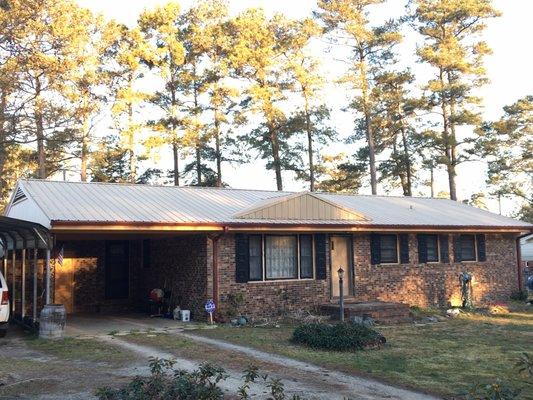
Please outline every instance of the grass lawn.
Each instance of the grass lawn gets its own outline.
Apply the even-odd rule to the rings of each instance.
[[[497,378],[507,381],[514,387],[523,387],[522,398],[533,399],[533,383],[525,384],[525,378],[517,375],[515,365],[522,352],[533,350],[533,309],[516,306],[514,311],[507,315],[497,316],[468,315],[438,323],[422,325],[409,324],[377,327],[387,337],[387,345],[379,350],[371,350],[349,353],[318,351],[291,344],[289,340],[294,327],[289,325],[278,328],[267,328],[253,327],[235,328],[222,326],[216,329],[196,331],[198,335],[220,339],[309,362],[329,368],[351,373],[366,375],[395,384],[435,393],[449,398],[465,392],[474,383],[492,383]]]
[[[54,340],[50,340],[40,339],[36,337],[31,337],[26,340],[28,347],[48,355],[67,360],[73,360],[93,362],[111,362],[115,364],[120,364],[123,362],[128,361],[132,358],[130,353],[117,347],[103,343],[99,341],[92,339],[65,338]]]

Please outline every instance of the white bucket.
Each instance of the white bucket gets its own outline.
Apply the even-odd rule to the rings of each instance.
[[[184,322],[189,322],[190,320],[190,310],[181,310],[180,314],[181,316],[181,321]]]

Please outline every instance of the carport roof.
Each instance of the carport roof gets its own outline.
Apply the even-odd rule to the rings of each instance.
[[[406,197],[373,196],[321,193],[313,193],[312,196],[334,206],[360,214],[363,218],[359,220],[319,219],[242,218],[243,211],[288,200],[296,195],[290,192],[211,188],[74,182],[35,180],[20,180],[17,186],[17,196],[27,196],[46,217],[52,227],[55,223],[146,224],[195,224],[248,225],[295,225],[396,227],[447,227],[512,228],[524,231],[533,230],[533,225],[489,212],[458,202],[445,199]],[[6,215],[21,216],[21,207],[28,202],[12,200]]]
[[[45,249],[50,248],[51,244],[49,230],[41,225],[36,223],[19,219],[11,218],[4,216],[0,216],[0,245],[2,250],[41,248]]]

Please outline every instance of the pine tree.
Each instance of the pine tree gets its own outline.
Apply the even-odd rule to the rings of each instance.
[[[17,142],[21,143],[36,144],[37,160],[37,176],[43,179],[61,168],[64,158],[65,147],[73,142],[73,117],[68,101],[65,97],[72,74],[80,65],[82,50],[88,45],[89,35],[87,28],[93,17],[91,13],[69,0],[9,0],[7,9],[0,9],[0,23],[3,35],[9,36],[8,44],[5,48],[9,62],[17,68],[15,72],[17,113],[14,117],[17,122]]]
[[[300,96],[302,104],[289,119],[290,129],[296,133],[304,134],[305,139],[299,147],[307,156],[307,168],[297,171],[297,178],[308,181],[310,191],[315,191],[315,177],[318,146],[323,146],[329,143],[335,137],[335,131],[329,126],[330,111],[323,101],[320,95],[325,83],[324,77],[322,77],[318,60],[310,54],[307,47],[311,39],[320,35],[322,31],[316,23],[309,19],[296,22],[293,29],[292,42],[289,47],[289,51],[285,53],[287,59],[289,72],[291,79],[291,90]]]
[[[172,174],[174,185],[179,186],[180,170],[179,166],[180,152],[183,146],[183,133],[180,134],[182,116],[183,100],[180,92],[181,88],[180,76],[185,58],[185,50],[179,38],[180,32],[180,6],[174,2],[151,10],[144,11],[139,18],[139,24],[147,43],[147,52],[148,66],[157,73],[164,83],[162,90],[157,90],[148,100],[163,111],[162,117],[150,123],[156,133],[145,143],[150,147],[158,147],[162,145],[171,145],[173,157]]]
[[[479,136],[475,152],[480,155],[488,164],[487,177],[487,183],[493,195],[513,197],[520,200],[527,205],[533,204],[533,96],[527,96],[504,108],[504,115],[497,121],[484,123],[477,132]]]
[[[236,75],[247,82],[244,94],[243,107],[248,109],[254,116],[260,118],[260,124],[244,138],[254,149],[258,150],[260,157],[267,160],[267,169],[274,169],[277,189],[283,191],[282,170],[297,170],[301,164],[298,152],[290,145],[289,140],[292,133],[288,127],[288,116],[286,110],[286,104],[289,86],[287,75],[287,66],[279,62],[285,52],[289,51],[292,37],[293,22],[287,20],[280,15],[276,15],[269,20],[261,9],[248,9],[232,20],[229,25],[230,33],[233,39],[231,45],[234,50],[229,56],[230,64]]]
[[[146,43],[141,32],[138,27],[130,28],[120,25],[118,38],[110,49],[114,64],[109,67],[109,74],[112,80],[113,103],[112,108],[114,128],[119,132],[123,146],[127,151],[129,163],[130,182],[136,182],[138,161],[137,147],[139,143],[139,134],[145,123],[139,114],[141,105],[148,95],[138,88],[137,83],[144,75],[144,60],[149,59],[149,55]]]
[[[319,0],[318,4],[320,9],[317,15],[323,22],[330,33],[334,41],[350,48],[349,59],[351,66],[342,81],[350,86],[355,93],[350,107],[363,117],[356,124],[356,138],[363,136],[366,140],[372,194],[377,194],[377,170],[375,133],[372,126],[375,111],[371,96],[371,92],[373,85],[373,74],[381,70],[382,66],[390,57],[390,49],[402,39],[396,24],[391,21],[379,27],[371,27],[368,18],[368,8],[373,5],[380,4],[385,0]]]
[[[491,0],[412,0],[410,4],[412,9],[411,17],[415,27],[422,36],[423,42],[418,49],[418,54],[421,60],[435,69],[435,75],[426,85],[428,106],[436,113],[440,114],[442,130],[433,132],[431,136],[435,147],[441,154],[437,161],[446,166],[448,175],[450,198],[457,201],[456,174],[456,167],[468,158],[465,152],[460,152],[459,145],[470,142],[458,138],[457,127],[463,125],[478,125],[479,117],[474,108],[481,100],[473,96],[472,91],[487,82],[483,65],[483,57],[490,53],[489,46],[478,35],[485,29],[485,20],[500,15],[491,5]]]

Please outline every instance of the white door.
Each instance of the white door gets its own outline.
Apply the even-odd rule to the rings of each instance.
[[[343,288],[343,295],[348,296],[352,294],[351,286],[350,282],[352,281],[351,276],[351,242],[350,237],[344,236],[331,236],[330,240],[331,260],[332,293],[332,297],[339,297],[340,293],[339,278],[338,271],[341,266],[344,271]]]

